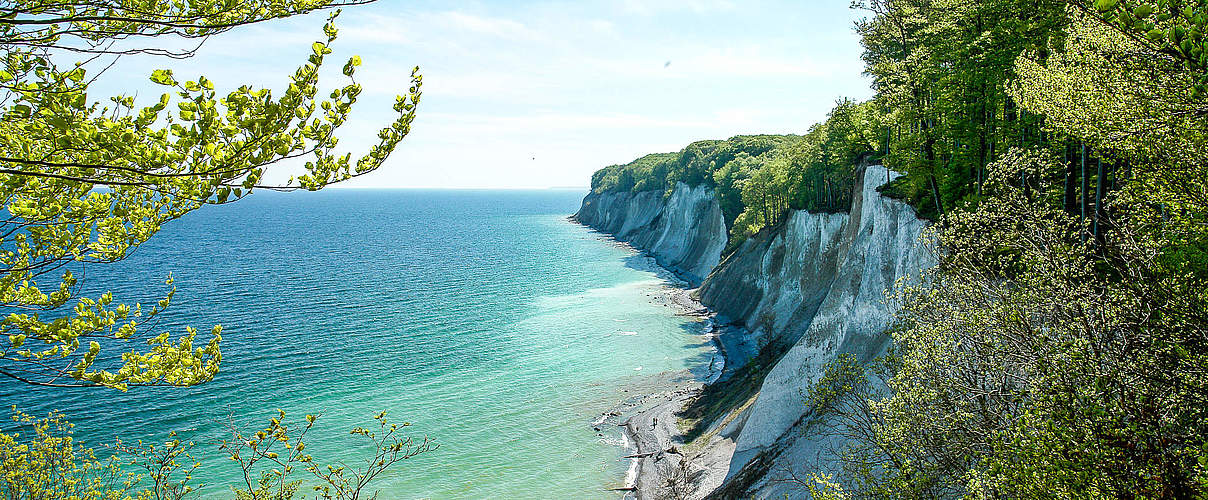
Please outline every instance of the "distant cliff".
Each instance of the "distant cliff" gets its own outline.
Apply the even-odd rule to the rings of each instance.
[[[574,217],[578,222],[607,233],[640,249],[648,251],[660,265],[673,271],[693,286],[699,286],[712,269],[717,265],[727,240],[727,233],[718,202],[712,190],[704,186],[690,187],[683,183],[677,183],[670,196],[665,199],[661,191],[591,193],[585,198],[579,211]]]
[[[734,399],[733,407],[714,416],[690,447],[701,460],[688,460],[697,484],[696,496],[777,498],[806,496],[800,486],[784,481],[789,470],[799,474],[826,468],[826,455],[835,445],[803,425],[807,411],[801,392],[820,377],[822,366],[842,353],[851,353],[864,363],[885,352],[890,340],[885,331],[892,321],[893,307],[883,295],[898,279],[908,279],[936,263],[933,252],[919,240],[926,226],[909,205],[880,195],[875,189],[896,176],[880,165],[860,165],[850,213],[791,212],[781,226],[766,229],[746,240],[720,263],[719,258],[727,238],[717,201],[708,188],[678,185],[665,201],[658,192],[591,194],[585,199],[577,220],[647,251],[697,285],[700,301],[718,314],[718,320],[743,327],[723,331],[722,345],[727,346],[730,375],[752,358],[765,365],[749,367],[741,382],[750,386],[727,389],[745,396]]]

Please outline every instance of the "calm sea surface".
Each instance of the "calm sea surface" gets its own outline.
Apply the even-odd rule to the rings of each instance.
[[[232,205],[206,208],[174,222],[123,263],[87,268],[86,294],[111,288],[119,300],[152,304],[166,291],[162,281],[171,273],[179,290],[156,330],[182,334],[185,325],[197,327],[204,338],[214,324],[224,325],[222,371],[213,382],[194,388],[135,388],[125,394],[105,389],[37,389],[0,381],[0,405],[15,404],[31,414],[60,409],[79,427],[77,436],[94,445],[115,438],[161,441],[174,429],[199,442],[195,452],[205,463],[194,476],[203,483],[202,498],[230,498],[228,484],[241,478],[215,447],[228,414],[238,422],[261,425],[280,407],[299,420],[305,413],[323,412],[306,450],[325,463],[365,454],[347,430],[371,422],[374,413],[387,409],[394,420],[412,422],[411,435],[435,437],[441,448],[397,465],[375,483],[384,498],[602,498],[617,497],[603,488],[620,484],[626,469],[615,428],[598,436],[589,423],[630,394],[622,391],[637,378],[702,365],[710,358],[696,325],[646,296],[664,283],[644,259],[564,219],[577,208],[583,193],[571,191],[515,191],[331,190],[320,193],[261,193]]]

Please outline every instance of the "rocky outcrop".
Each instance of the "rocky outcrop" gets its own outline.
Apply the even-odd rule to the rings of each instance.
[[[578,222],[613,236],[651,254],[661,266],[673,271],[693,286],[698,286],[718,263],[727,242],[727,233],[719,204],[712,190],[705,186],[690,187],[679,182],[665,200],[661,191],[591,193],[585,198],[579,211],[574,217]]]
[[[880,165],[865,166],[849,213],[830,214],[792,213],[781,227],[760,234],[743,243],[700,288],[701,302],[745,328],[744,334],[762,346],[786,345],[786,352],[767,373],[753,403],[717,434],[719,439],[731,439],[733,450],[726,478],[733,478],[758,456],[768,476],[744,488],[746,496],[765,497],[797,496],[802,493],[796,486],[773,475],[826,467],[824,454],[831,448],[825,438],[799,426],[807,410],[801,393],[820,378],[824,364],[843,353],[851,353],[864,363],[884,353],[891,340],[885,332],[892,320],[894,306],[884,295],[899,280],[916,279],[920,271],[936,264],[933,248],[921,239],[926,225],[908,204],[881,196],[875,189],[897,176]]]
[[[588,195],[577,217],[580,221],[651,252],[660,262],[701,284],[698,294],[702,303],[718,314],[718,320],[743,327],[720,330],[728,361],[736,365],[757,358],[762,364],[748,389],[759,388],[711,425],[696,444],[701,451],[693,472],[699,486],[696,497],[718,490],[723,497],[781,498],[805,496],[804,490],[785,479],[789,470],[799,473],[827,468],[824,455],[835,449],[833,439],[803,427],[807,410],[801,393],[821,377],[824,364],[847,352],[866,362],[884,353],[891,340],[884,332],[891,323],[894,305],[886,301],[885,291],[902,279],[912,279],[936,262],[931,246],[921,241],[926,225],[908,204],[881,196],[875,189],[897,176],[880,165],[862,165],[849,213],[792,212],[781,226],[767,229],[745,241],[721,263],[716,261],[725,245],[725,230],[716,199],[708,188],[678,185],[665,202],[659,193],[609,193]]]

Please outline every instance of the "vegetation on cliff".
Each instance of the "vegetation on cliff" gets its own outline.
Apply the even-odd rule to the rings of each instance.
[[[908,173],[890,189],[938,216],[937,235],[945,253],[920,285],[899,289],[895,297],[902,306],[892,353],[870,370],[831,369],[818,386],[836,393],[810,406],[818,417],[845,425],[825,427],[846,436],[848,445],[836,457],[839,475],[817,474],[813,493],[828,498],[1043,497],[1199,498],[1208,495],[1208,263],[1208,197],[1207,55],[1204,48],[1208,8],[1203,2],[1111,0],[1065,2],[879,0],[863,3],[874,15],[859,27],[893,139],[887,163]]]
[[[868,155],[905,174],[882,190],[906,201],[935,222],[935,236],[943,249],[939,266],[891,295],[900,307],[891,353],[867,367],[840,355],[805,399],[813,432],[838,432],[847,444],[825,463],[801,464],[803,471],[822,470],[808,486],[818,498],[1057,497],[1202,498],[1208,491],[1208,267],[1208,3],[1182,0],[863,0],[854,5],[870,15],[857,23],[876,96],[866,103],[840,101],[827,120],[804,135],[753,144],[749,137],[695,144],[679,154],[659,155],[608,169],[592,181],[596,191],[670,189],[674,180],[714,186],[731,230],[732,246],[760,228],[776,224],[788,209],[843,210],[848,207],[856,157]],[[738,153],[708,156],[725,145]]]
[[[736,136],[726,140],[697,141],[679,152],[647,155],[628,164],[610,166],[596,172],[592,179],[593,193],[659,190],[669,195],[678,181],[693,186],[704,184],[714,189],[730,234],[731,248],[762,228],[777,225],[790,210],[843,211],[850,207],[856,160],[864,155],[874,155],[885,141],[884,127],[873,103],[858,103],[846,99],[838,101],[826,121],[815,125],[804,136],[788,135]]]

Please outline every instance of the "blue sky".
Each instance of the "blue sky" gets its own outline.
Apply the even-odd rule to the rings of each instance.
[[[648,2],[423,2],[380,0],[375,4],[345,9],[337,24],[340,30],[327,82],[342,83],[338,70],[348,56],[360,55],[364,62],[356,78],[366,89],[341,139],[341,146],[359,152],[374,140],[377,128],[392,121],[393,96],[405,90],[411,66],[419,65],[424,76],[424,93],[413,131],[381,170],[347,183],[346,187],[532,188],[586,186],[593,170],[649,153],[678,150],[691,141],[752,133],[802,133],[822,119],[838,97],[866,98],[872,94],[862,73],[861,50],[851,22],[861,13],[850,11],[848,0],[767,2],[715,0]],[[171,67],[181,79],[204,73],[223,90],[245,84],[280,89],[320,37],[326,14],[317,14],[247,27],[210,39],[192,60],[124,59],[93,89],[93,99],[136,88],[141,101],[151,102],[161,92],[146,81],[151,68]]]

